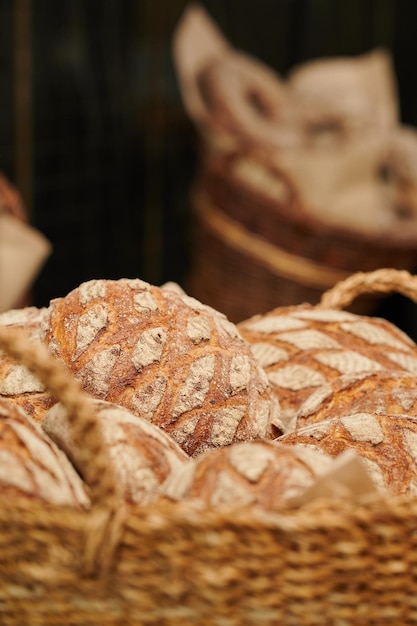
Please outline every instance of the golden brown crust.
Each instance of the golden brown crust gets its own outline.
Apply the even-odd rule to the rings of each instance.
[[[0,399],[0,491],[9,495],[24,494],[53,503],[72,506],[78,508],[84,508],[90,504],[83,485],[77,473],[64,454],[29,416],[24,413],[20,408]]]
[[[119,405],[96,399],[92,401],[92,411],[99,423],[101,435],[116,476],[127,504],[148,504],[155,499],[159,486],[170,476],[171,472],[189,462],[189,458],[170,436],[149,422],[134,415]],[[81,450],[74,444],[66,411],[61,404],[56,404],[45,416],[42,427],[45,431],[67,455],[78,469]]]
[[[321,454],[309,453],[295,447],[291,449],[279,444],[267,441],[238,442],[220,450],[212,450],[195,458],[187,465],[172,474],[161,490],[161,497],[176,500],[195,499],[211,506],[222,506],[255,504],[265,509],[276,510],[310,486],[318,475],[328,468],[332,458],[326,458]]]
[[[259,364],[263,367],[273,390],[280,402],[283,416],[289,419],[293,418],[303,404],[317,388],[344,375],[370,371],[395,370],[417,374],[417,347],[411,339],[393,324],[381,318],[361,316],[345,311],[319,309],[307,304],[278,308],[266,314],[258,315],[238,324],[239,331],[250,344]]]
[[[279,409],[263,371],[257,364],[247,344],[239,334],[236,327],[221,314],[193,299],[169,289],[161,289],[139,280],[121,279],[119,281],[95,280],[84,283],[65,297],[51,301],[45,321],[43,337],[52,353],[63,361],[81,381],[84,389],[96,397],[124,406],[130,411],[150,421],[170,434],[188,454],[194,455],[208,448],[226,446],[234,441],[274,436],[270,423],[278,417]]]
[[[55,400],[35,376],[31,374],[28,370],[3,353],[0,353],[0,397],[24,409],[37,423],[41,423],[45,412],[54,405]],[[14,309],[0,314],[0,324],[18,331],[30,341],[40,340],[41,325],[47,310],[46,308],[38,308],[34,306],[30,306],[20,309]]]
[[[277,441],[286,445],[302,445],[315,451],[321,451],[328,455],[335,457],[347,449],[353,449],[361,457],[376,485],[381,489],[397,495],[402,494],[416,495],[417,489],[417,418],[403,415],[356,413],[333,418],[316,423],[280,437]]]
[[[356,413],[367,412],[365,413],[400,414],[417,416],[417,376],[410,373],[386,370],[367,372],[352,375],[348,374],[332,380],[316,390],[302,405],[297,415],[294,427],[296,429],[331,418]]]

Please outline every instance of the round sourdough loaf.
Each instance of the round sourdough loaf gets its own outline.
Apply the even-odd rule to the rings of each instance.
[[[274,392],[281,404],[281,417],[291,429],[291,423],[301,406],[317,388],[343,375],[360,373],[365,371],[398,370],[417,374],[417,346],[410,338],[393,324],[381,318],[362,316],[349,312],[315,307],[305,304],[277,308],[265,314],[260,314],[238,324],[239,333],[251,344],[253,354],[264,369]]]
[[[294,427],[296,429],[331,418],[362,412],[380,414],[400,414],[417,416],[417,376],[407,372],[384,370],[343,375],[326,383],[311,394],[308,399],[304,402],[296,416]]]
[[[284,445],[303,445],[306,449],[320,452],[335,457],[347,449],[354,449],[365,464],[376,486],[383,491],[398,495],[402,494],[417,495],[417,418],[404,415],[385,414],[357,413],[332,418],[304,427],[280,437],[277,441]]]
[[[43,327],[43,338],[53,355],[60,359],[81,382],[84,389],[95,397],[116,403],[163,429],[191,456],[210,448],[225,446],[235,441],[259,438],[272,438],[277,431],[271,423],[278,423],[280,409],[264,373],[236,328],[224,315],[173,289],[156,287],[138,279],[94,280],[84,283],[64,297],[51,301]]]
[[[41,499],[55,504],[72,506],[78,508],[85,508],[89,506],[89,499],[79,476],[65,455],[46,434],[37,423],[20,408],[0,399],[0,492],[4,495],[9,495],[11,502],[16,495],[27,495],[32,498]]]
[[[154,499],[158,488],[172,473],[191,460],[172,438],[158,427],[130,413],[127,409],[106,401],[92,399],[92,410],[98,421],[104,445],[108,450],[113,469],[128,504],[148,504]],[[67,455],[75,467],[79,467],[79,458],[83,452],[73,441],[66,411],[62,404],[58,402],[45,416],[42,427],[51,438]]]
[[[3,352],[0,352],[0,397],[23,408],[36,422],[41,423],[45,412],[56,402],[41,382],[24,366],[18,363]],[[39,340],[42,321],[48,309],[30,306],[20,309],[14,309],[0,314],[0,325],[7,326],[18,331],[30,341]]]
[[[269,441],[252,441],[236,443],[223,449],[211,450],[193,459],[189,463],[172,474],[161,489],[161,497],[173,500],[195,499],[209,506],[242,506],[256,504],[267,510],[277,510],[294,497],[298,496],[313,483],[317,476],[326,471],[332,461],[332,457],[309,451],[297,446],[289,447]]]

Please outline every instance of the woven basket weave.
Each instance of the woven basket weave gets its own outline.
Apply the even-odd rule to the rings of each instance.
[[[417,498],[397,497],[360,506],[343,500],[317,500],[298,509],[271,514],[252,507],[223,511],[206,509],[190,503],[152,505],[126,509],[122,504],[86,396],[42,345],[34,345],[9,329],[0,328],[0,347],[34,371],[56,397],[67,406],[75,437],[85,450],[84,466],[91,488],[93,505],[89,513],[50,505],[24,497],[11,501],[0,498],[0,623],[4,626],[109,626],[161,624],[236,626],[324,626],[417,624]],[[403,271],[383,270],[369,274],[355,274],[325,293],[318,307],[344,308],[360,293],[397,291],[417,300],[417,278]]]
[[[301,302],[318,303],[323,293],[348,276],[359,271],[367,272],[386,267],[413,271],[417,263],[417,248],[415,240],[399,242],[386,236],[382,238],[331,226],[325,222],[315,222],[306,210],[295,185],[289,179],[284,170],[273,170],[277,181],[281,181],[287,192],[281,200],[262,193],[262,185],[255,192],[250,184],[243,185],[230,174],[234,155],[227,155],[204,146],[205,152],[201,148],[200,169],[191,193],[192,221],[192,263],[186,281],[186,289],[191,295],[226,314],[235,323],[259,313],[265,313],[278,306],[294,305]],[[363,298],[355,304],[355,312],[366,314],[374,312],[380,298]]]

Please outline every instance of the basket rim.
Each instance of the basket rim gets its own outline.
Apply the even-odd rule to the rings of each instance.
[[[367,523],[376,520],[389,522],[390,519],[408,518],[412,515],[417,516],[417,496],[382,494],[367,502],[354,502],[341,497],[320,497],[300,506],[287,506],[275,511],[269,511],[257,505],[234,505],[215,507],[198,500],[170,501],[161,499],[146,505],[130,505],[127,511],[124,522],[127,526],[139,528],[148,526],[159,530],[182,523],[193,526],[207,525],[214,528],[224,526],[260,526],[285,532],[303,532],[314,529],[323,529],[346,525]],[[47,526],[51,522],[76,530],[79,526],[83,526],[97,506],[88,509],[77,509],[68,505],[56,504],[34,498],[30,495],[20,494],[14,495],[12,507],[9,496],[0,493],[0,525],[9,523],[18,524],[20,519],[28,526]]]
[[[310,231],[310,235],[335,239],[336,245],[343,243],[351,245],[362,245],[365,249],[370,246],[378,250],[386,250],[393,253],[397,251],[414,251],[417,241],[417,233],[413,230],[402,236],[393,236],[393,230],[384,232],[362,229],[348,222],[341,224],[329,221],[317,211],[312,211],[305,199],[302,200],[294,190],[293,197],[298,199],[292,203],[291,209],[277,201],[272,197],[265,194],[261,186],[257,188],[253,185],[248,184],[246,188],[239,190],[243,198],[251,195],[256,198],[258,208],[267,207],[283,220],[297,226]],[[193,193],[193,189],[208,188],[204,167],[205,163],[202,163],[199,173],[191,188],[191,197]],[[237,159],[242,157],[235,150],[224,154],[224,160],[218,168],[221,176],[225,176],[224,171],[228,169],[230,159]],[[276,171],[282,179],[287,181],[288,177],[283,167],[278,164]],[[240,181],[232,179],[234,187],[227,181],[231,190],[237,189]],[[256,159],[263,166],[262,159],[264,155],[260,154]],[[248,158],[248,154],[244,154],[244,158]]]

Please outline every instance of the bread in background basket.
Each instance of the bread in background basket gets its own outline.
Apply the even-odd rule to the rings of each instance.
[[[376,49],[359,56],[312,60],[296,67],[285,77],[234,46],[227,40],[201,5],[195,3],[188,6],[174,33],[172,51],[185,108],[197,131],[198,151],[198,169],[191,193],[192,217],[192,262],[186,286],[191,295],[225,313],[231,320],[238,322],[278,306],[318,302],[322,293],[354,272],[374,270],[383,267],[413,270],[417,262],[417,171],[416,167],[417,135],[415,129],[400,124],[396,77],[388,50]],[[359,312],[371,312],[379,300],[370,297],[354,304]]]

